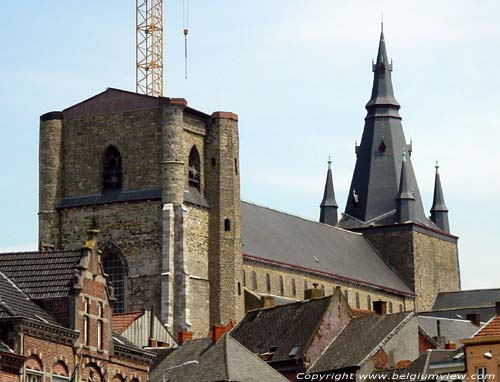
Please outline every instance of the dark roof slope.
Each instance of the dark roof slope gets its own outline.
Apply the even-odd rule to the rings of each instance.
[[[59,325],[55,319],[29,299],[29,297],[16,285],[4,273],[0,272],[0,319],[12,317],[22,317],[41,322]]]
[[[379,255],[362,234],[351,232],[246,202],[241,203],[243,250],[244,254],[273,262],[283,263],[356,281],[388,290],[393,290],[413,295],[411,291],[395,273],[387,266]]]
[[[480,318],[481,322],[486,322],[495,316],[496,312],[495,307],[484,307],[482,308],[461,308],[444,310],[440,310],[425,312],[420,312],[419,315],[421,316],[440,317],[454,319],[460,319],[465,320],[468,314],[475,313],[480,314]]]
[[[152,382],[159,382],[164,380],[164,374],[167,381],[174,382],[214,382],[223,381],[246,382],[284,382],[288,380],[273,369],[229,335],[225,335],[215,344],[208,338],[189,341],[169,354],[156,368],[151,371],[150,377]],[[168,370],[171,367],[180,365],[188,361],[196,361],[200,363]]]
[[[400,313],[381,315],[373,315],[353,319],[329,346],[321,356],[312,366],[308,371],[310,373],[315,373],[360,366],[363,360],[390,334],[413,316],[413,312],[400,312]]]
[[[38,299],[60,297],[67,296],[70,291],[74,275],[75,269],[81,259],[82,253],[79,249],[75,251],[28,252],[12,253],[0,253],[0,270],[8,277],[32,299]]]
[[[440,292],[437,296],[433,306],[433,310],[443,310],[461,308],[493,307],[497,301],[500,301],[500,289],[478,289],[476,290],[467,290],[451,292]]]
[[[296,357],[300,358],[323,316],[331,302],[331,296],[328,297],[275,306],[271,308],[250,311],[232,331],[231,335],[253,353],[261,354],[269,352],[272,347],[276,347],[272,361],[288,360],[290,353],[294,347],[299,347]]]
[[[464,338],[471,338],[477,331],[479,328],[467,320],[451,319],[439,317],[419,316],[418,321],[419,327],[424,330],[427,335],[432,338],[437,336],[437,322],[440,321],[440,327],[441,335],[447,339],[452,341],[456,344],[460,344],[460,340]]]

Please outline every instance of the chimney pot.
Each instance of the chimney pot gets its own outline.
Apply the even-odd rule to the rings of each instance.
[[[304,293],[304,299],[308,300],[309,299],[320,298],[324,296],[323,291],[322,289],[317,288],[318,284],[313,284],[314,288],[305,290]]]
[[[226,332],[226,327],[223,325],[214,325],[212,328],[212,342],[216,343]]]
[[[452,341],[448,341],[445,346],[445,349],[450,350],[455,350],[457,348],[455,343]]]
[[[373,302],[373,310],[374,310],[376,314],[387,314],[387,302],[385,301],[379,300]]]

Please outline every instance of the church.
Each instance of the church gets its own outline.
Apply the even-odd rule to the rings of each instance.
[[[247,310],[260,306],[271,298],[277,302],[300,300],[313,286],[328,296],[339,286],[353,308],[371,310],[374,301],[386,300],[389,312],[430,310],[438,292],[460,290],[460,278],[457,245],[458,238],[451,233],[439,173],[436,167],[434,200],[428,217],[425,212],[412,164],[412,146],[406,142],[391,79],[392,65],[389,61],[382,31],[376,61],[372,64],[373,84],[360,145],[355,148],[357,158],[345,212],[340,215],[335,197],[332,169],[328,167],[319,221],[312,221],[240,200],[240,180],[238,116],[231,112],[219,111],[207,113],[189,107],[186,99],[149,96],[112,88],[61,111],[48,112],[40,117],[39,182],[39,251],[70,250],[84,242],[88,228],[98,228],[101,261],[116,298],[113,311],[121,312],[154,307],[171,332],[192,331],[196,337],[206,336],[212,325],[240,320]]]

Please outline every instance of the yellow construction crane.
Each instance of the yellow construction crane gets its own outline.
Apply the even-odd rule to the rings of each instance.
[[[136,0],[136,92],[152,96],[163,96],[163,0]]]

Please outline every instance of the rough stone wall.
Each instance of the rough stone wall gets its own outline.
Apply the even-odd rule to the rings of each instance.
[[[201,337],[206,336],[210,329],[209,314],[209,285],[208,262],[208,230],[209,212],[208,210],[188,205],[187,218],[187,232],[186,239],[188,270],[190,277],[190,293],[189,298],[190,316],[189,320],[192,325],[194,337]]]
[[[100,193],[102,188],[102,166],[104,152],[109,145],[115,145],[121,153],[123,172],[123,189],[141,189],[151,187],[157,187],[161,185],[161,113],[159,109],[145,111],[138,111],[104,115],[82,117],[64,121],[63,138],[64,184],[64,196],[69,197]]]
[[[128,274],[125,293],[125,310],[149,309],[152,304],[160,304],[159,289],[161,266],[161,205],[159,201],[144,201],[140,202],[119,203],[63,209],[61,213],[61,232],[64,246],[69,248],[84,242],[86,235],[85,230],[91,226],[94,216],[100,231],[99,242],[105,256],[108,249],[118,249],[126,262]]]
[[[431,233],[427,234],[414,230],[371,233],[365,232],[366,238],[374,245],[384,258],[387,263],[393,268],[407,285],[417,294],[416,305],[416,311],[422,311],[431,310],[433,303],[438,292],[460,290],[460,276],[457,245],[454,239],[447,240],[442,239]]]
[[[371,302],[381,300],[388,302],[388,311],[391,304],[394,312],[414,310],[414,299],[411,297],[384,291],[349,282],[338,280],[321,275],[315,275],[299,271],[294,271],[290,269],[271,266],[264,264],[258,264],[253,261],[245,261],[243,265],[245,285],[246,288],[253,291],[252,278],[252,272],[256,272],[257,278],[257,293],[281,296],[295,300],[300,300],[304,298],[304,283],[307,282],[308,288],[312,288],[314,283],[318,284],[320,288],[324,285],[325,295],[330,295],[334,293],[337,286],[340,286],[343,294],[347,291],[348,301],[351,308],[356,309],[372,310],[372,306],[368,307],[368,296]],[[266,274],[269,274],[271,282],[271,292],[267,292],[266,281]],[[284,289],[284,295],[280,294],[280,276],[283,277]],[[292,292],[292,280],[295,280],[296,290],[296,296]],[[360,305],[358,309],[356,302],[358,293]]]
[[[458,251],[456,243],[447,241],[428,235],[418,232],[414,232],[413,236],[415,265],[415,291],[417,295],[417,311],[422,311],[431,310],[436,296],[438,292],[455,291],[460,289],[460,276],[458,260]]]
[[[39,249],[41,250],[46,246],[51,246],[55,247],[59,244],[57,239],[58,228],[57,213],[56,208],[61,197],[62,189],[62,163],[61,159],[62,143],[62,116],[60,115],[58,119],[51,117],[49,112],[49,115],[42,116],[40,124],[39,151]]]
[[[237,122],[237,116],[231,113],[218,112],[213,115],[213,122],[208,129],[205,150],[206,196],[211,208],[209,227],[209,268],[210,288],[211,324],[218,324],[225,323],[230,320],[238,320],[243,316],[244,305],[241,281],[242,270],[240,194],[239,161],[239,146]]]

